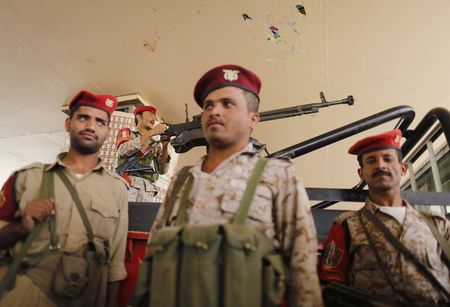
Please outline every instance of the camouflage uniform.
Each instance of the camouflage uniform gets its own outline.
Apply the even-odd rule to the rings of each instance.
[[[246,223],[258,227],[281,251],[283,256],[289,263],[292,281],[288,299],[289,306],[321,306],[322,302],[316,268],[316,256],[317,248],[316,233],[310,209],[309,202],[304,186],[291,162],[283,159],[271,159],[265,169],[253,198]],[[234,154],[220,164],[212,173],[208,174],[201,171],[201,167],[205,157],[193,166],[190,171],[194,177],[194,184],[189,199],[187,212],[189,224],[230,223],[235,215],[248,180],[260,155],[254,151],[251,142],[241,151]],[[169,220],[172,225],[177,215],[179,206],[180,192],[176,195],[171,195],[172,183],[166,197],[176,197],[175,205]],[[158,213],[154,229],[161,228],[165,202]]]
[[[76,188],[89,220],[95,237],[109,240],[110,254],[110,262],[107,268],[107,279],[103,283],[123,280],[127,275],[124,265],[125,247],[128,225],[127,186],[121,177],[104,169],[102,162],[78,179],[72,172],[67,169],[62,161],[64,153],[58,156],[58,161],[51,165],[49,169],[59,166],[63,168],[67,176]],[[38,198],[44,166],[40,163],[34,163],[16,172],[5,184],[2,193],[6,196],[0,208],[0,228],[20,217],[29,202]],[[58,177],[54,176],[56,223],[56,232],[62,251],[69,254],[78,252],[84,248],[88,241],[86,229],[69,192]],[[19,274],[16,280],[15,288],[5,294],[0,302],[0,306],[52,306],[56,304],[25,274]],[[27,255],[32,255],[41,251],[50,241],[50,232],[48,226],[44,228],[27,251]],[[13,257],[18,254],[22,244],[20,240],[9,252]],[[48,271],[49,276],[53,276],[53,271]],[[106,296],[106,289],[104,289],[102,294]],[[100,294],[103,289],[98,289]]]
[[[166,173],[169,167],[169,163],[167,163],[163,166],[160,160],[163,148],[159,136],[153,136],[150,140],[151,148],[150,152],[140,160],[140,164],[144,166],[151,166],[157,171],[153,174],[147,174],[143,173],[136,176],[129,176],[131,180],[130,184],[130,188],[128,196],[128,200],[132,202],[161,202],[164,192],[160,187],[155,184],[160,174]],[[139,131],[132,131],[127,128],[122,128],[118,134],[118,165],[120,165],[127,160],[127,158],[143,148],[140,142],[141,135]]]
[[[396,297],[376,259],[370,247],[357,213],[353,211],[342,214],[336,219],[325,245],[325,250],[319,275],[322,280],[331,281],[348,281],[350,285],[356,286],[376,295],[391,299]],[[406,205],[405,219],[402,225],[393,217],[381,211],[378,206],[366,199],[365,207],[371,211],[399,240],[431,272],[446,289],[450,290],[449,269],[445,264],[440,246],[420,214],[404,201]],[[381,231],[377,228],[363,216],[363,220],[373,238],[376,248],[380,255],[381,259],[393,277],[395,286],[415,302],[420,302],[421,305],[432,304],[437,304],[442,298],[425,277],[417,270],[415,265],[387,241]],[[430,213],[429,216],[446,239],[450,240],[450,225],[444,217]]]

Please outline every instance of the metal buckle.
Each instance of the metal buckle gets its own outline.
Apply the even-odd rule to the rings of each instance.
[[[57,243],[50,243],[49,247],[48,247],[50,251],[60,250],[58,249],[60,249],[60,245],[59,242],[55,242]]]

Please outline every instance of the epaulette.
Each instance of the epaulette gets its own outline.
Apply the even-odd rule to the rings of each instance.
[[[116,173],[116,172],[105,169],[103,170],[110,175],[112,177],[119,180],[125,184],[127,189],[129,189],[129,185],[127,181],[121,176]]]
[[[342,213],[338,216],[336,218],[334,222],[340,225],[342,225],[348,218],[353,217],[356,213],[358,211],[348,211],[343,213]]]
[[[14,171],[13,172],[13,173],[17,173],[31,169],[37,168],[41,168],[41,170],[44,166],[44,164],[40,162],[34,162],[34,163],[24,166]]]

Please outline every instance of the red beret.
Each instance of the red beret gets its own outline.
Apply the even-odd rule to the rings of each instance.
[[[113,113],[117,106],[118,102],[116,98],[112,95],[99,95],[91,93],[85,90],[82,90],[72,99],[68,106],[70,110],[77,106],[86,106],[96,108],[105,111],[109,116]]]
[[[203,106],[203,101],[209,93],[222,87],[231,86],[237,87],[255,94],[259,101],[259,95],[261,84],[259,77],[252,72],[240,66],[230,64],[216,67],[210,70],[203,75],[197,83],[194,90],[194,97],[198,105],[201,107]]]
[[[157,111],[156,107],[152,106],[140,106],[133,110],[133,113],[136,117],[136,115],[145,111],[149,111],[155,114],[157,113]]]
[[[390,131],[377,135],[367,137],[355,143],[348,151],[349,154],[358,155],[358,156],[371,151],[386,149],[400,149],[400,142],[402,135],[402,130],[396,129],[391,131]]]

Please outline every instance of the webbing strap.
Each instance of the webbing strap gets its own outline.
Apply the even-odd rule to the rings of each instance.
[[[90,242],[94,243],[94,237],[91,225],[88,218],[78,194],[73,185],[72,185],[62,169],[58,168],[56,171],[57,176],[61,179],[63,183],[66,187],[70,194],[77,208],[84,225],[86,229],[88,238]]]
[[[233,224],[238,225],[244,225],[247,218],[250,207],[251,202],[255,191],[268,160],[262,157],[261,156],[256,164],[251,176],[248,182],[242,198],[240,204],[239,208],[233,220]]]
[[[14,280],[16,276],[21,264],[24,257],[31,244],[41,231],[44,227],[45,223],[40,223],[35,225],[27,237],[18,255],[14,259],[11,265],[5,275],[3,279],[0,283],[0,298],[3,294],[9,287]],[[53,172],[45,170],[48,165],[44,165],[44,170],[40,190],[39,199],[45,199],[53,197]]]
[[[386,264],[382,261],[381,257],[376,248],[375,243],[370,233],[367,228],[366,224],[363,220],[361,211],[359,211],[358,214],[359,219],[364,231],[365,235],[369,242],[369,245],[372,251],[376,258],[378,264],[382,270],[394,294],[399,296],[400,298],[405,300],[411,303],[411,298],[407,295],[397,287],[393,277],[389,270],[389,269]]]
[[[155,227],[159,228],[168,224],[171,213],[172,213],[175,201],[177,199],[176,196],[178,193],[189,174],[189,169],[190,171],[191,166],[184,166],[179,172],[174,180],[174,184],[172,189],[170,193],[171,194],[166,197],[166,201],[167,199],[165,210],[160,224]]]
[[[429,228],[438,242],[446,257],[448,263],[450,264],[450,245],[449,243],[439,231],[432,221],[429,218],[422,214],[423,219],[427,224]]]
[[[389,230],[377,217],[370,212],[367,208],[363,207],[361,211],[370,221],[382,231],[385,237],[392,246],[401,252],[411,261],[413,262],[421,274],[428,279],[429,282],[444,295],[447,300],[450,300],[450,294],[447,290],[425,266],[404,246]]]
[[[233,221],[233,224],[239,225],[243,225],[247,219],[248,213],[252,199],[260,178],[262,174],[266,164],[269,161],[266,159],[261,157],[256,164],[251,176],[248,182],[242,198],[240,202],[240,205]],[[189,194],[192,188],[193,184],[193,177],[190,173],[188,179],[184,187],[180,201],[179,210],[177,218],[175,222],[176,226],[184,226],[187,222],[187,206]]]
[[[187,206],[189,194],[192,188],[193,184],[193,175],[189,174],[187,181],[184,187],[180,201],[179,209],[175,224],[177,226],[184,226],[187,222]]]

